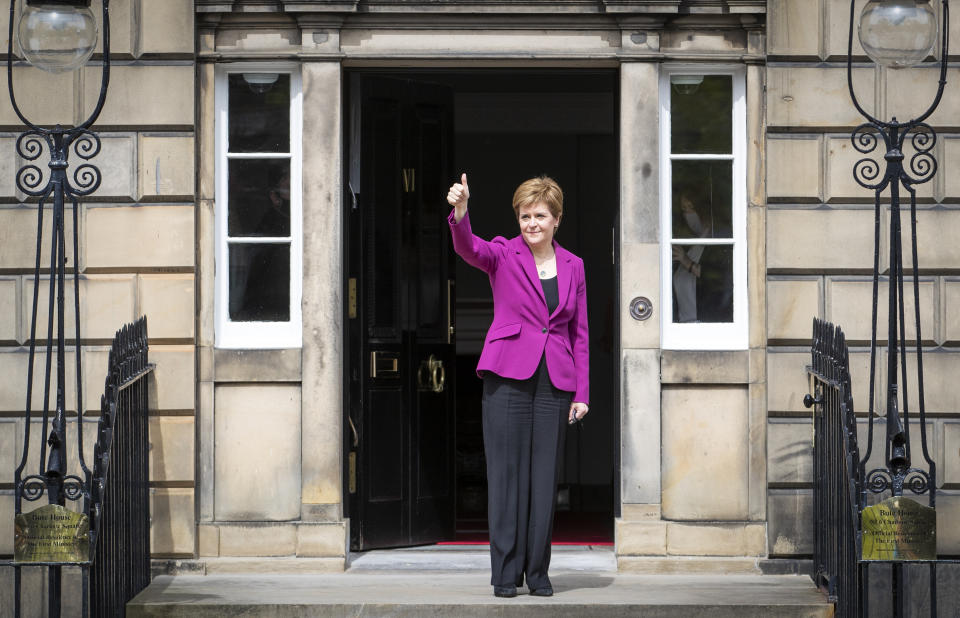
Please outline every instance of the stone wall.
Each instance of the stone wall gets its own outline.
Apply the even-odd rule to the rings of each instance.
[[[198,81],[199,187],[198,258],[201,265],[198,286],[199,427],[198,554],[207,571],[294,568],[343,570],[347,547],[347,523],[343,516],[341,480],[342,439],[341,206],[341,69],[338,57],[289,64],[289,59],[308,51],[317,23],[269,12],[257,14],[269,26],[254,28],[250,19],[198,4]],[[214,272],[216,187],[215,88],[217,69],[222,63],[251,61],[283,63],[302,78],[303,232],[303,347],[284,349],[216,349]],[[285,567],[254,561],[250,557],[298,558]]]
[[[91,162],[100,168],[104,181],[79,212],[81,321],[84,412],[94,422],[98,413],[110,341],[116,329],[140,315],[147,315],[152,361],[158,366],[151,383],[150,464],[153,554],[157,557],[191,557],[195,555],[194,481],[195,323],[195,221],[194,50],[193,1],[189,0],[114,0],[110,6],[112,57],[111,80],[105,108],[95,127],[102,139],[102,153]],[[0,339],[0,507],[0,557],[13,555],[13,471],[21,457],[36,234],[36,207],[15,190],[14,173],[24,163],[15,157],[15,138],[22,129],[4,90],[0,103]],[[31,121],[44,125],[77,123],[90,114],[99,92],[101,68],[94,64],[74,73],[51,75],[18,62],[14,69],[17,100]],[[67,406],[73,419],[68,428],[70,461],[76,462],[76,409],[72,368],[67,366]],[[95,423],[85,424],[86,454],[89,461]],[[1,44],[6,51],[7,12],[0,11]],[[32,431],[31,462],[37,462],[39,430]],[[46,314],[46,283],[40,290],[40,324]],[[72,322],[72,295],[68,295],[67,322]],[[72,209],[68,209],[68,245],[72,227]],[[101,2],[94,0],[92,9],[100,18]],[[42,361],[35,373],[42,379]],[[46,154],[38,161],[45,170]]]
[[[762,107],[765,75],[761,66],[764,38],[761,20],[724,21],[687,18],[667,23],[661,31],[647,30],[645,38],[632,33],[631,40],[645,40],[645,48],[623,46],[636,56],[621,66],[621,344],[622,348],[621,517],[616,520],[616,548],[620,570],[647,572],[691,571],[756,572],[758,558],[766,554],[765,366],[764,307],[764,226],[765,206]],[[660,297],[660,256],[659,151],[649,145],[659,143],[659,80],[662,63],[690,62],[695,49],[698,61],[707,58],[741,67],[745,77],[747,134],[746,165],[748,283],[750,312],[748,349],[729,351],[662,350],[659,307],[671,300]],[[641,323],[631,318],[627,310],[631,297],[648,295],[654,307],[653,317]]]
[[[808,389],[806,371],[812,317],[818,316],[842,325],[851,344],[851,365],[855,408],[861,412],[867,410],[874,221],[872,193],[856,184],[851,171],[858,157],[848,135],[862,120],[850,102],[846,79],[847,30],[850,22],[848,0],[769,0],[766,104],[767,134],[767,278],[768,470],[769,554],[773,557],[796,557],[812,555],[812,482],[811,417],[801,400]],[[954,92],[960,71],[949,70],[946,96],[930,121],[939,133],[935,154],[941,169],[933,181],[918,188],[917,228],[919,240],[921,333],[924,346],[925,390],[931,455],[938,464],[938,550],[941,555],[960,555],[960,534],[955,523],[960,516],[960,397],[952,382],[959,366],[960,282],[956,276],[960,255],[952,237],[960,222],[960,186],[953,170],[958,162],[960,103]],[[929,104],[936,89],[936,66],[900,71],[875,70],[855,41],[854,85],[864,108],[882,118],[915,116]],[[886,310],[880,307],[880,345],[885,343]],[[912,291],[904,302],[908,323],[914,314]],[[911,411],[917,411],[916,378],[911,377]],[[920,458],[919,431],[912,432],[914,460]],[[887,233],[882,233],[881,264],[887,263]],[[876,392],[879,409],[883,410],[882,374]],[[907,324],[906,337],[915,345],[915,328]],[[954,18],[950,34],[954,41],[960,25]],[[878,365],[885,368],[885,351],[879,351]],[[880,284],[881,304],[885,303],[886,283]],[[885,206],[881,225],[885,228],[889,217]],[[909,214],[902,222],[909,234]]]
[[[803,406],[811,317],[820,316],[843,325],[852,341],[855,402],[865,408],[873,218],[870,194],[852,182],[853,153],[847,133],[860,121],[848,101],[844,64],[848,3],[844,0],[768,0],[767,41],[761,17],[687,16],[668,26],[663,18],[579,16],[580,25],[544,30],[538,18],[492,31],[477,17],[458,28],[395,29],[367,15],[343,22],[291,10],[289,15],[258,12],[255,5],[182,0],[114,0],[111,7],[114,69],[106,108],[100,122],[104,184],[80,212],[85,409],[94,415],[110,338],[117,327],[142,313],[148,316],[156,372],[150,442],[154,556],[201,559],[239,570],[261,556],[321,557],[332,568],[343,568],[347,537],[342,505],[341,280],[341,218],[341,62],[372,66],[616,66],[621,70],[621,255],[622,358],[621,517],[617,523],[617,552],[637,569],[676,568],[663,557],[686,556],[688,566],[755,569],[757,557],[806,557],[812,553],[810,415]],[[659,306],[658,157],[658,85],[660,62],[700,62],[706,59],[744,66],[747,83],[749,300],[751,308],[749,350],[730,352],[662,352],[658,316],[640,324],[626,314],[630,298],[644,294]],[[214,348],[214,78],[218,62],[296,59],[303,83],[304,129],[304,347],[300,350],[219,350]],[[960,399],[949,387],[960,337],[960,254],[950,234],[960,221],[960,181],[948,171],[960,152],[960,99],[948,95],[932,121],[941,131],[936,149],[942,172],[920,191],[921,296],[931,443],[939,468],[940,552],[960,555],[960,534],[945,523],[960,516]],[[14,190],[14,140],[21,129],[4,96],[0,100],[0,202],[0,532],[0,557],[12,554],[12,471],[20,456],[36,213]],[[51,76],[20,64],[15,70],[19,101],[37,123],[78,122],[93,105],[100,79],[95,65],[72,75]],[[882,115],[911,115],[909,95],[924,99],[936,85],[931,69],[885,74],[860,61],[854,79],[863,102]]]

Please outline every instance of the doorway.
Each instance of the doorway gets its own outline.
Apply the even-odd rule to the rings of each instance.
[[[454,256],[446,227],[446,189],[464,170],[470,176],[472,227],[481,238],[518,234],[510,203],[514,189],[525,179],[545,173],[564,188],[564,214],[557,241],[585,260],[591,342],[591,411],[584,423],[568,430],[558,490],[554,543],[609,543],[613,541],[619,441],[619,326],[617,322],[619,186],[617,70],[489,70],[351,71],[347,80],[346,234],[348,314],[346,392],[345,506],[351,521],[351,546],[354,550],[437,542],[487,542],[485,467],[481,427],[481,383],[474,371],[494,311],[487,277]],[[394,257],[379,259],[401,293],[392,311],[400,319],[394,341],[408,352],[378,353],[384,342],[371,328],[371,295],[376,295],[386,272],[372,263],[371,251]],[[431,339],[411,317],[421,311],[444,318],[428,347],[435,361],[443,360],[443,393],[428,392],[435,374],[412,342]],[[424,146],[432,140],[449,158],[435,158],[432,171],[408,171],[415,165],[397,164],[409,150],[425,161]],[[429,106],[450,116],[418,137],[401,126],[415,124]],[[422,245],[436,242],[436,219],[442,226],[438,246],[427,248],[438,266],[436,275],[417,267]],[[432,424],[426,439],[419,418],[439,419],[446,412],[442,430]],[[384,379],[371,377],[378,364],[403,374]],[[402,196],[397,202],[373,197],[375,182],[381,197],[388,187]],[[370,235],[370,212],[391,223]],[[405,207],[401,201],[413,175],[417,193]],[[391,479],[392,505],[385,509],[384,479]],[[445,497],[424,509],[423,492]],[[411,293],[414,285],[437,290],[430,295]],[[400,249],[387,239],[392,229]],[[434,406],[425,416],[417,407]]]

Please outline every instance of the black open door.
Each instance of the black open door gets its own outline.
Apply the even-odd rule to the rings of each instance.
[[[452,178],[452,92],[436,84],[358,74],[352,74],[350,84],[347,257],[348,277],[348,347],[350,359],[347,460],[352,549],[360,550],[430,543],[453,539],[455,518],[454,268],[447,224],[446,189]]]

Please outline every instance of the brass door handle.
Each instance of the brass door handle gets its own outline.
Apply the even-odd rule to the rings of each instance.
[[[400,373],[399,366],[399,358],[397,354],[391,352],[377,351],[372,351],[370,362],[370,378],[394,378],[399,377]]]
[[[443,392],[445,385],[445,368],[442,360],[436,360],[432,368],[431,376],[432,380],[432,392],[439,393]]]
[[[431,391],[435,393],[440,393],[444,391],[445,385],[445,368],[442,360],[438,359],[432,353],[429,358],[422,361],[418,369],[417,379],[419,391]]]

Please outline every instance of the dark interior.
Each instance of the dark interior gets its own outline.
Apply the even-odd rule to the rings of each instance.
[[[524,180],[543,173],[555,178],[564,190],[564,213],[556,241],[584,259],[587,273],[591,347],[591,411],[584,423],[567,431],[564,465],[560,475],[554,542],[612,542],[613,533],[616,433],[617,347],[618,336],[616,321],[617,278],[613,260],[614,230],[618,217],[619,191],[616,71],[562,71],[544,72],[523,71],[432,75],[426,78],[452,85],[455,93],[455,170],[467,172],[471,191],[471,221],[475,233],[487,240],[499,234],[508,238],[519,234],[510,203],[514,189]],[[486,541],[486,495],[480,407],[481,383],[474,371],[492,315],[492,298],[485,274],[457,260],[457,538],[462,541]]]
[[[436,198],[444,212],[446,187],[467,171],[471,190],[470,212],[474,233],[486,239],[515,236],[520,232],[511,206],[512,193],[522,181],[541,174],[552,176],[564,190],[564,211],[556,241],[585,260],[590,330],[591,384],[590,413],[583,424],[568,428],[563,466],[560,473],[554,543],[610,543],[613,539],[613,520],[617,510],[619,405],[617,300],[618,288],[616,244],[619,202],[618,75],[616,70],[539,69],[371,71],[355,71],[407,82],[413,87],[443,90],[452,94],[454,121],[453,172]],[[487,542],[485,467],[481,421],[482,382],[474,372],[494,310],[487,275],[457,259],[455,267],[456,293],[455,431],[456,521],[454,542]]]

